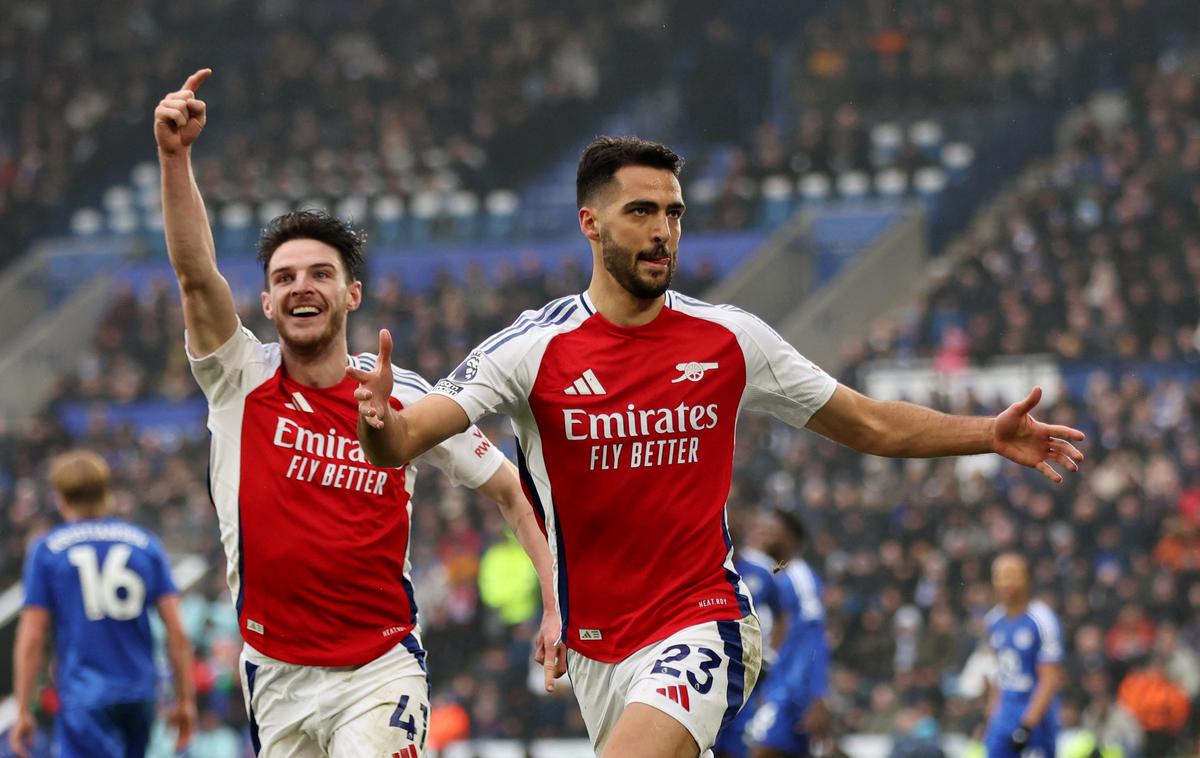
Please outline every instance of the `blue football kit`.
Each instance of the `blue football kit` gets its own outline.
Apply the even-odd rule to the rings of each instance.
[[[55,680],[61,705],[55,736],[60,758],[114,756],[120,758],[144,755],[153,722],[158,676],[148,610],[163,596],[176,592],[165,553],[156,537],[141,528],[110,517],[63,524],[36,541],[27,555],[24,573],[25,606],[46,609],[51,616],[57,662]]]
[[[774,661],[774,652],[768,648],[774,620],[780,613],[778,594],[774,571],[775,561],[761,551],[749,549],[735,551],[734,567],[749,590],[762,630],[764,665],[755,690],[742,709],[718,735],[713,749],[716,754],[732,756],[736,758],[747,758],[749,750],[745,742],[746,730],[761,700],[760,694],[770,667]]]
[[[1031,699],[1038,682],[1037,666],[1044,663],[1062,663],[1063,647],[1059,623],[1053,612],[1044,602],[1034,600],[1019,616],[1009,617],[1002,607],[993,608],[985,619],[989,643],[998,660],[997,683],[1000,694],[999,706],[988,726],[985,742],[988,758],[1054,758],[1057,734],[1058,704],[1056,697],[1038,725],[1027,725],[1030,737],[1027,746],[1019,753],[1013,748],[1011,734],[1021,726],[1021,718]]]
[[[763,692],[762,702],[749,727],[751,741],[791,755],[803,756],[809,754],[809,737],[798,727],[813,701],[827,694],[830,656],[827,642],[821,580],[804,560],[793,560],[776,577],[781,617],[787,621],[787,633]]]

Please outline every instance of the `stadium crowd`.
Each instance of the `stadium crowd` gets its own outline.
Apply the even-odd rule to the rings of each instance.
[[[1069,147],[1023,179],[1020,190],[1010,195],[992,221],[973,230],[966,239],[964,253],[937,272],[932,293],[903,320],[880,324],[864,347],[863,359],[933,357],[946,369],[995,356],[1049,353],[1068,363],[1107,355],[1120,360],[1195,361],[1200,305],[1200,95],[1192,68],[1148,76],[1131,90],[1130,121],[1108,131],[1093,123],[1081,129]]]
[[[6,4],[0,31],[0,230],[5,263],[80,203],[95,203],[101,189],[120,180],[136,158],[149,156],[147,115],[157,94],[177,85],[173,73],[211,64],[218,72],[204,93],[221,112],[211,131],[222,149],[209,151],[196,168],[205,195],[215,200],[291,199],[386,191],[404,198],[418,190],[489,189],[502,180],[510,187],[541,166],[538,159],[594,119],[614,88],[631,95],[648,83],[641,73],[663,64],[668,34],[684,29],[664,24],[679,3],[619,1],[602,7],[584,2],[457,0],[448,4],[271,0],[247,4],[226,1],[183,7],[171,3],[119,0],[100,8],[56,0],[48,2],[17,0]],[[525,139],[530,124],[537,124],[539,141]]]
[[[679,137],[694,143],[696,168],[707,174],[708,144],[737,144],[716,209],[704,223],[729,228],[760,223],[760,215],[738,208],[755,201],[748,178],[874,167],[867,133],[881,114],[928,117],[955,105],[986,106],[1031,99],[1072,98],[1114,78],[1181,14],[1182,0],[1129,0],[1101,3],[917,3],[843,2],[823,11],[785,6],[733,13],[719,3],[621,2],[603,8],[580,2],[457,0],[447,7],[411,2],[218,2],[182,9],[171,4],[126,0],[106,4],[103,11],[68,3],[14,1],[0,30],[0,189],[0,261],[12,260],[37,236],[65,225],[71,209],[98,203],[103,188],[126,181],[128,167],[147,152],[134,134],[144,134],[147,103],[176,82],[146,76],[145,60],[163,75],[211,63],[219,69],[204,94],[221,112],[210,131],[221,148],[198,158],[197,173],[204,195],[219,204],[389,195],[407,203],[415,194],[519,188],[605,112],[604,103],[625,102],[666,82],[677,82],[683,106]],[[894,163],[909,174],[932,160],[908,146]],[[983,50],[988,75],[963,62]]]

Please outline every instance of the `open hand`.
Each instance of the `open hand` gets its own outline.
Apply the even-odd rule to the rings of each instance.
[[[1049,463],[1054,462],[1069,471],[1077,471],[1084,456],[1071,442],[1084,440],[1085,436],[1081,431],[1066,426],[1045,424],[1037,421],[1032,417],[1031,412],[1041,399],[1042,389],[1036,386],[1025,399],[1013,404],[995,418],[993,428],[993,449],[996,453],[1022,465],[1036,469],[1054,483],[1061,483],[1064,477]]]
[[[381,329],[379,335],[379,346],[375,368],[371,372],[348,366],[346,373],[361,385],[354,392],[360,416],[367,424],[376,429],[382,429],[389,405],[389,400],[393,387],[393,375],[390,357],[393,345],[390,333],[387,329]]]

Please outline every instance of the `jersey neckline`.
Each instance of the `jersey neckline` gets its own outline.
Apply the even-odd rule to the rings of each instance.
[[[644,324],[636,326],[623,326],[616,324],[604,316],[593,303],[586,290],[578,295],[581,302],[590,319],[595,319],[606,329],[616,334],[629,337],[645,336],[650,334],[650,328],[654,327],[664,318],[664,314],[669,310],[673,310],[673,291],[668,290],[664,293],[665,299],[662,307],[652,320]]]

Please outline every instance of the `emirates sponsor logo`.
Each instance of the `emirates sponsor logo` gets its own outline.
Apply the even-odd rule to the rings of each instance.
[[[368,465],[358,440],[339,434],[332,428],[323,433],[304,428],[291,419],[279,417],[273,441],[277,447],[294,451],[284,473],[286,478],[319,484],[321,486],[380,496],[384,494],[388,480],[388,471]]]
[[[577,408],[563,409],[564,431],[567,440],[600,442],[589,446],[588,470],[597,471],[699,463],[701,437],[694,433],[716,428],[719,422],[718,404],[690,405],[684,402],[673,408],[640,409],[629,403],[624,410],[610,413],[593,413]]]
[[[708,430],[716,427],[719,421],[717,404],[691,405],[684,402],[673,408],[639,409],[633,404],[628,404],[625,410],[608,413],[591,413],[582,409],[572,408],[562,409],[566,439],[573,441],[623,439],[685,433]]]
[[[337,433],[335,429],[330,429],[325,433],[316,432],[301,426],[289,418],[279,417],[273,441],[276,446],[286,449],[294,450],[322,458],[359,463],[367,463],[358,440]]]

